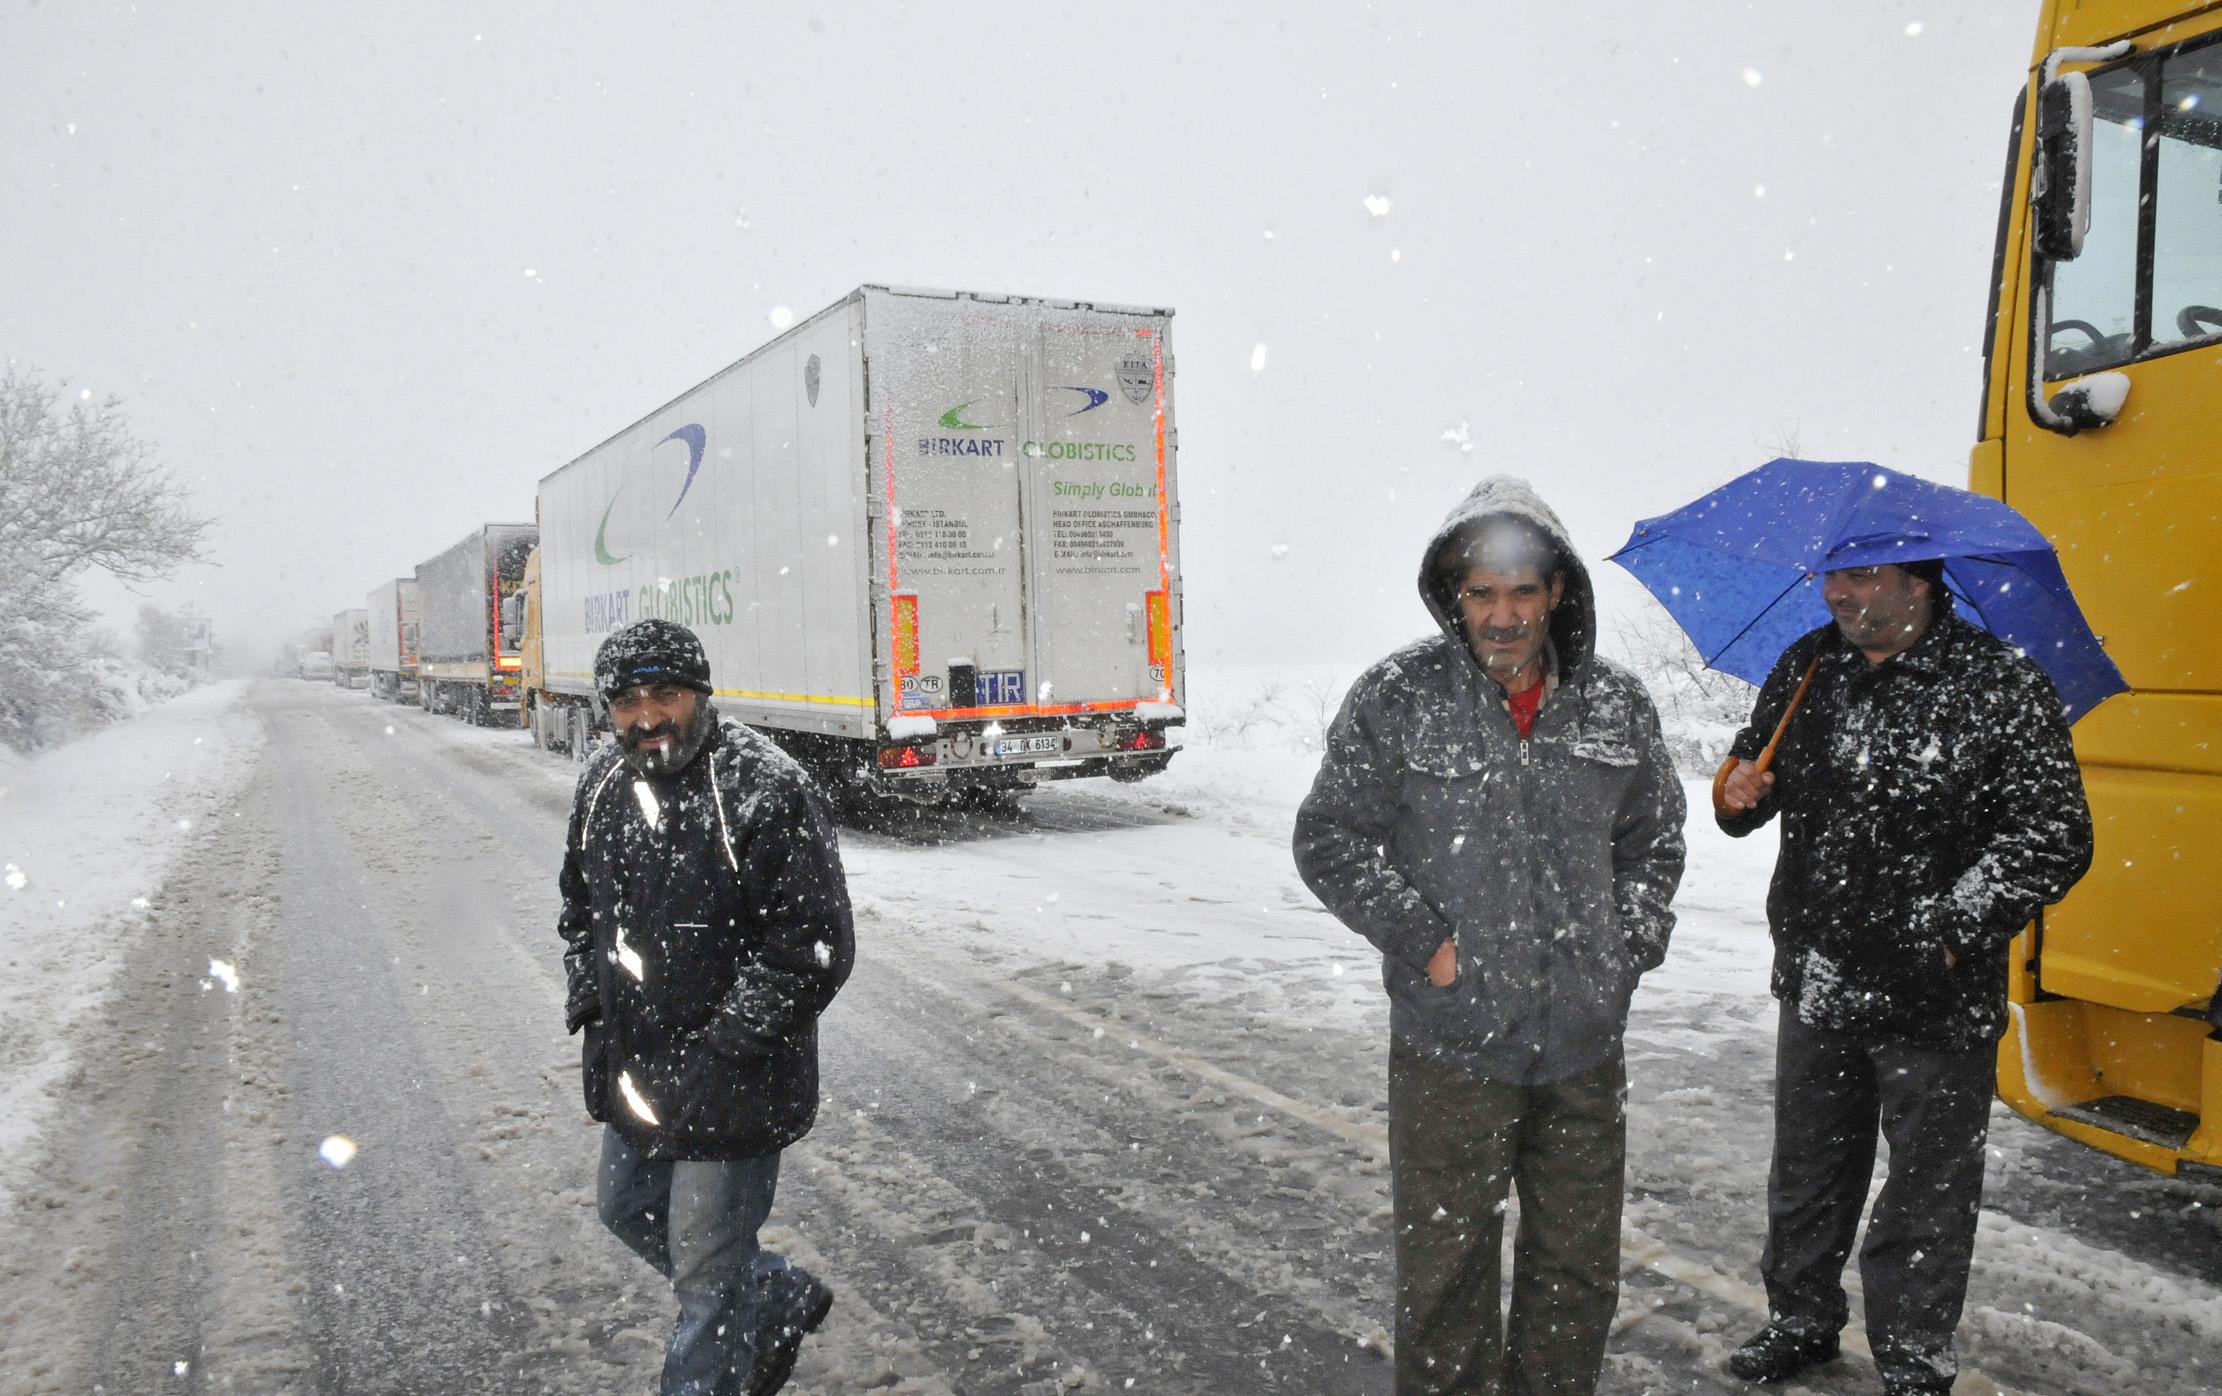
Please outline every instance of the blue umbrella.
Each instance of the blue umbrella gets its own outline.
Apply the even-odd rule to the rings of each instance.
[[[2040,665],[2058,688],[2071,723],[2127,684],[2090,629],[2066,582],[2053,547],[2033,525],[2001,501],[1861,462],[1811,462],[1784,458],[1768,462],[1673,512],[1638,522],[1627,543],[1611,557],[1644,584],[1686,631],[1709,666],[1758,684],[1793,640],[1831,620],[1821,596],[1820,573],[1841,568],[1939,559],[1961,613],[2011,643]]]

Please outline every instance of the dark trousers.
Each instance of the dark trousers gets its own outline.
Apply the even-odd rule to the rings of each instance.
[[[1915,1390],[1947,1391],[1957,1370],[1952,1337],[1962,1311],[1982,1192],[1985,1142],[1995,1066],[1995,1049],[1944,1051],[1835,1033],[1803,1025],[1786,1005],[1780,1014],[1775,1101],[1775,1138],[1768,1197],[1769,1232],[1761,1267],[1772,1313],[1797,1324],[1835,1331],[1849,1319],[1842,1273],[1853,1244],[1875,1159],[1877,1133],[1890,1144],[1886,1180],[1876,1196],[1859,1256],[1867,1332],[1884,1380]]]
[[[671,1283],[681,1311],[666,1350],[659,1396],[731,1396],[742,1391],[753,1360],[759,1309],[786,1264],[784,1258],[760,1248],[757,1236],[774,1202],[780,1154],[728,1160],[679,1162],[641,1157],[614,1129],[605,1127],[598,1183],[598,1213],[607,1228]]]
[[[1594,1391],[1617,1302],[1625,1149],[1625,1076],[1617,1044],[1608,1061],[1576,1078],[1523,1087],[1488,1080],[1415,1053],[1391,1049],[1389,1103],[1397,1288],[1395,1368],[1397,1396],[1585,1396]],[[1517,1188],[1520,1204],[1509,1318],[1500,1320],[1501,1251],[1507,1184]]]

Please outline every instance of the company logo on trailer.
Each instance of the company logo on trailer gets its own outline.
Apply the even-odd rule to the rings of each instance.
[[[918,439],[920,456],[956,456],[1001,457],[1006,453],[1007,441],[998,437],[970,436],[927,436]],[[972,399],[949,408],[938,417],[938,424],[946,430],[953,432],[985,432],[989,427],[967,420],[964,414],[981,399]]]
[[[815,407],[819,399],[822,369],[820,356],[814,353],[807,360],[804,370],[804,384],[809,405]]]
[[[1067,386],[1059,390],[1083,394],[1088,400],[1085,404],[1066,414],[1067,417],[1076,416],[1092,411],[1104,405],[1109,399],[1109,392],[1091,387]]]
[[[659,447],[673,441],[685,442],[689,452],[687,471],[677,498],[664,516],[666,520],[673,516],[686,497],[701,468],[706,446],[706,431],[701,424],[687,424],[675,429],[655,444]],[[606,506],[596,529],[594,548],[597,561],[604,565],[613,565],[623,561],[631,554],[615,555],[609,551],[606,535],[611,515],[625,491],[622,484]]]

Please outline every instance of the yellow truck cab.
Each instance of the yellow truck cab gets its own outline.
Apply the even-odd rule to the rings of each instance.
[[[2222,602],[2222,5],[2146,0],[2045,0],[2029,78],[2015,108],[1993,283],[1980,440],[1971,453],[1971,487],[2009,502],[2052,538],[2088,618],[2131,686],[2081,719],[2074,735],[2097,828],[2091,873],[2017,940],[2009,991],[2014,1023],[2000,1048],[1998,1093],[2017,1112],[2051,1129],[2160,1172],[2222,1182]]]

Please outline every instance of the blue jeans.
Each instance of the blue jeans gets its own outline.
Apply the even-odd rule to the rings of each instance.
[[[605,1127],[598,1182],[598,1211],[605,1227],[672,1283],[680,1313],[667,1348],[660,1396],[734,1396],[743,1391],[754,1357],[753,1342],[761,1296],[787,1264],[783,1257],[760,1249],[757,1237],[774,1201],[780,1153],[728,1160],[678,1161],[642,1158],[614,1129]]]

